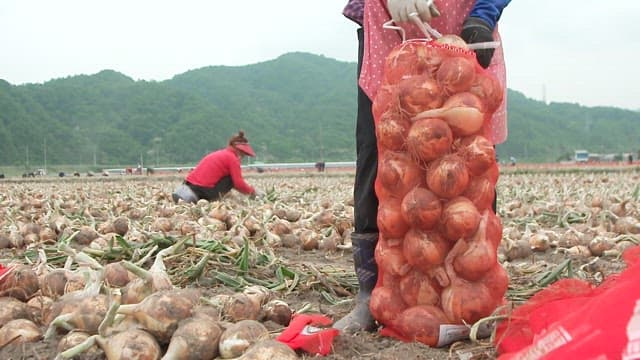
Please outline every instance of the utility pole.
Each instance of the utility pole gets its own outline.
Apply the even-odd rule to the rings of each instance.
[[[28,170],[29,164],[29,147],[27,144],[26,149],[26,166]]]
[[[323,133],[323,127],[321,122],[320,127],[320,161],[324,161],[324,150]]]
[[[161,137],[156,137],[152,140],[153,142],[153,146],[155,154],[155,166],[158,167],[159,165],[159,155],[162,139]]]
[[[46,136],[44,139],[44,168],[43,168],[45,175],[47,172],[47,149]]]

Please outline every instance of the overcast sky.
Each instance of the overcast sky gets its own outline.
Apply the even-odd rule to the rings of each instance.
[[[299,51],[314,53],[343,61],[356,61],[356,25],[340,15],[346,0],[279,0],[275,1],[255,0],[109,0],[0,0],[0,78],[13,84],[40,83],[56,78],[82,74],[93,74],[105,69],[112,69],[138,80],[165,80],[186,71],[212,65],[243,65],[270,60],[288,52]],[[640,110],[640,0],[514,0],[504,11],[500,24],[507,65],[508,87],[538,100],[578,103],[587,106],[612,106]]]

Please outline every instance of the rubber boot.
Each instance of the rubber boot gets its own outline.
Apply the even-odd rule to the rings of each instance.
[[[353,253],[354,265],[359,285],[359,291],[355,299],[355,308],[348,314],[334,323],[333,327],[345,333],[352,333],[363,330],[368,331],[373,331],[377,329],[377,325],[370,311],[369,306],[371,294],[377,282],[378,270],[374,255],[379,233],[370,233],[360,234],[352,233],[351,237],[353,248]]]

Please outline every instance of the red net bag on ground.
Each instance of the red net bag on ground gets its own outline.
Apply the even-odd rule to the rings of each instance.
[[[610,276],[599,286],[595,287],[585,281],[574,279],[563,279],[542,290],[512,312],[507,320],[500,323],[496,330],[496,346],[500,355],[499,360],[514,359],[640,359],[640,288],[637,281],[640,276],[640,247],[636,246],[627,250],[623,256],[629,267],[622,273]]]
[[[497,249],[502,237],[502,224],[492,209],[498,173],[494,147],[485,134],[487,123],[503,100],[503,91],[496,80],[478,65],[473,51],[436,40],[409,40],[392,50],[385,61],[384,82],[373,103],[379,154],[378,173],[375,186],[379,201],[378,223],[380,235],[375,254],[380,273],[377,285],[372,294],[370,307],[373,315],[383,326],[381,333],[407,341],[418,341],[431,346],[445,345],[468,334],[468,326],[489,315],[501,304],[508,285],[508,276],[497,260]]]

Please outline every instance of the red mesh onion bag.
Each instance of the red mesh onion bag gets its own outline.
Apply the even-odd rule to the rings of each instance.
[[[621,273],[608,276],[603,283],[596,287],[585,281],[576,279],[562,279],[537,293],[522,305],[514,309],[507,319],[498,324],[495,340],[500,360],[521,359],[640,359],[640,288],[637,281],[640,276],[640,245],[626,250],[623,256],[629,267]]]
[[[478,65],[474,53],[469,50],[428,40],[410,40],[394,48],[385,60],[384,81],[373,103],[379,158],[376,192],[379,199],[378,223],[380,234],[375,256],[380,274],[371,299],[371,313],[383,325],[382,334],[407,341],[418,341],[431,346],[445,345],[468,334],[468,326],[489,315],[502,303],[508,284],[508,276],[497,260],[497,248],[502,238],[502,224],[492,209],[498,173],[494,147],[485,135],[486,125],[503,99],[502,90],[494,85],[498,82]]]

